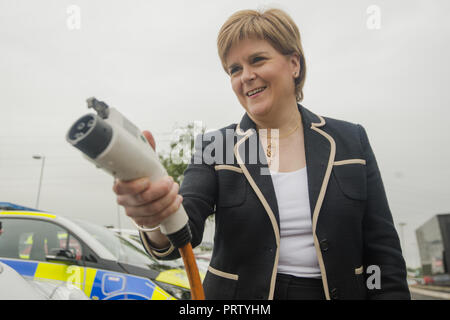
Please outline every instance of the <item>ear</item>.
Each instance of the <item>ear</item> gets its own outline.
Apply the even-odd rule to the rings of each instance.
[[[295,78],[299,76],[300,72],[300,55],[299,57],[298,53],[292,53],[289,57],[289,63],[293,74],[296,73],[296,74]]]

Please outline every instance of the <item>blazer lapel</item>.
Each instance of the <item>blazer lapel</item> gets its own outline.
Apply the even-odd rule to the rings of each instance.
[[[314,114],[304,107],[299,106],[302,117],[304,131],[305,151],[306,161],[307,167],[308,185],[311,213],[312,218],[314,221],[314,215],[318,215],[325,193],[334,160],[335,152],[335,144],[333,138],[321,129],[325,124],[325,120],[321,117]]]
[[[277,201],[273,184],[264,151],[259,139],[259,135],[257,131],[254,122],[245,114],[240,124],[238,125],[236,130],[238,138],[235,148],[235,156],[247,179],[253,189],[269,215],[278,238],[279,238],[279,218]]]

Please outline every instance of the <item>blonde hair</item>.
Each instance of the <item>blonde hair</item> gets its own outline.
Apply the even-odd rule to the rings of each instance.
[[[235,13],[231,16],[228,19],[220,29],[217,40],[218,53],[224,70],[228,74],[226,60],[227,55],[231,47],[242,40],[251,38],[268,41],[277,51],[284,55],[288,55],[296,53],[300,58],[300,74],[295,80],[295,93],[297,101],[302,101],[303,97],[303,90],[306,74],[306,65],[300,35],[298,28],[290,16],[282,10],[273,8],[271,9],[258,11],[252,10],[242,10]]]

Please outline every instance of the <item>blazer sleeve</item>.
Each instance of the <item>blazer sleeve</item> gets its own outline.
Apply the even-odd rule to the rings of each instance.
[[[189,224],[192,235],[191,243],[194,248],[202,242],[206,218],[215,212],[215,206],[217,190],[216,174],[213,163],[209,164],[205,163],[203,156],[203,151],[205,147],[205,143],[202,139],[203,135],[196,136],[195,151],[190,163],[184,173],[184,177],[180,187],[179,193],[184,197],[182,203],[189,218]],[[180,258],[179,252],[172,244],[168,248],[160,249],[155,249],[151,244],[145,232],[140,232],[141,240],[147,252],[157,259],[164,260],[171,260]]]
[[[361,143],[366,161],[367,175],[367,204],[363,222],[364,250],[364,261],[365,269],[372,265],[378,266],[380,273],[380,288],[368,289],[368,295],[369,299],[410,299],[410,294],[406,279],[406,266],[401,250],[399,238],[395,228],[391,212],[388,203],[380,172],[365,129],[358,124]],[[369,273],[366,277],[370,277]]]

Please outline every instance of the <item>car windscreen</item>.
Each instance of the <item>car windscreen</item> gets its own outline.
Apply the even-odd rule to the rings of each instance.
[[[154,259],[125,239],[104,227],[93,224],[82,220],[72,219],[72,220],[85,230],[93,237],[103,245],[107,250],[111,252],[117,260],[119,262],[142,267],[162,270],[169,269],[174,266],[169,266],[166,264],[162,264]]]

